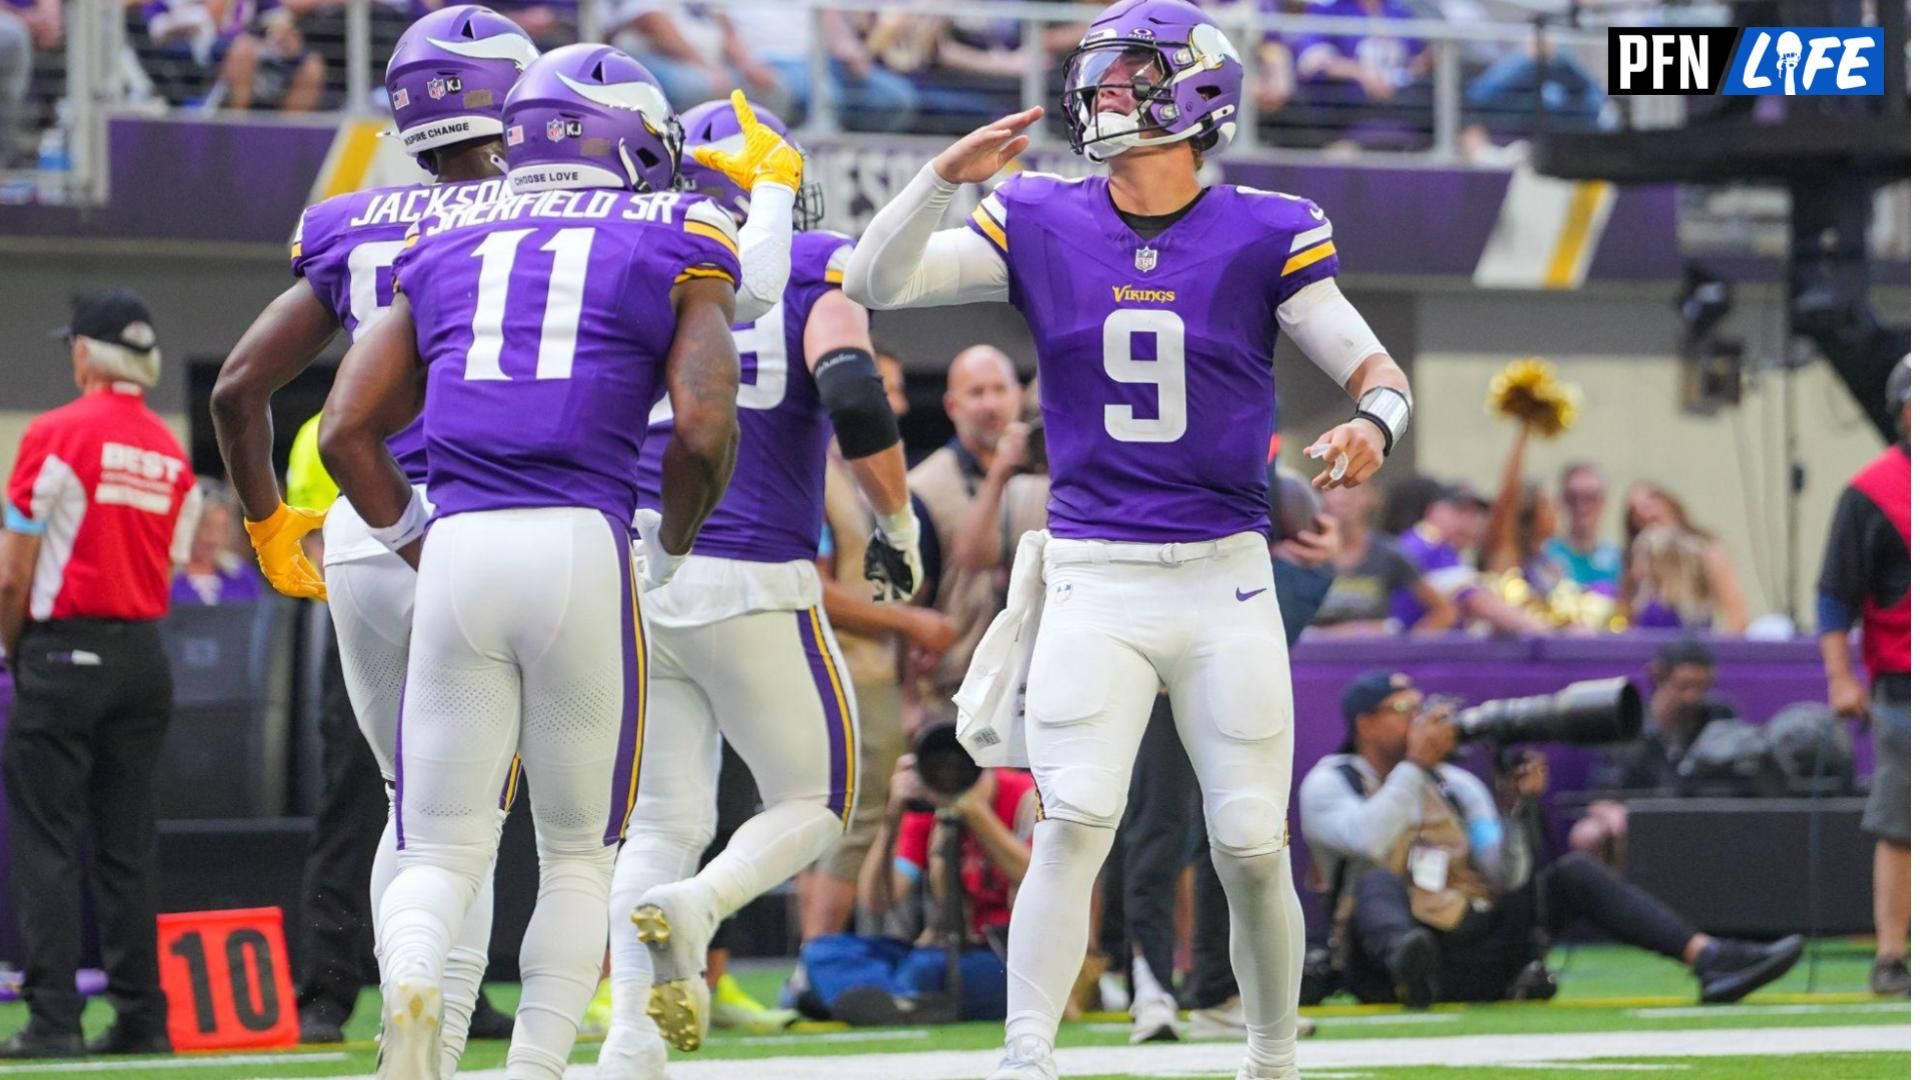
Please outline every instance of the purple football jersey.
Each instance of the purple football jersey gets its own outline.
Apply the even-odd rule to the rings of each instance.
[[[1448,544],[1438,533],[1423,525],[1416,525],[1398,537],[1398,546],[1428,583],[1450,599],[1456,598],[1472,587],[1473,571],[1464,561],[1460,553]],[[1390,601],[1391,614],[1405,626],[1411,626],[1425,615],[1426,608],[1410,590],[1395,590]]]
[[[519,194],[443,214],[425,223],[394,266],[399,287],[409,299],[428,382],[424,414],[430,487],[438,516],[483,510],[553,506],[597,508],[624,524],[637,504],[634,472],[646,433],[646,415],[663,393],[666,358],[677,329],[670,294],[675,283],[699,276],[740,280],[734,221],[707,197],[689,193],[640,194],[602,189]]]
[[[394,292],[394,263],[402,249],[407,231],[417,222],[450,209],[493,201],[506,193],[504,177],[448,184],[399,186],[342,194],[309,207],[302,215],[291,244],[292,269],[295,276],[305,277],[352,339],[390,306]],[[417,419],[387,442],[411,484],[425,483],[427,474],[426,449],[421,422]]]
[[[698,534],[693,551],[699,555],[756,562],[811,560],[817,555],[824,512],[825,457],[833,433],[804,356],[803,333],[816,301],[839,288],[853,239],[835,232],[810,231],[792,237],[792,272],[780,303],[756,322],[735,324],[734,335],[741,359],[741,386],[737,401],[741,435],[735,471],[726,493]],[[659,508],[662,462],[672,425],[670,403],[663,398],[653,411],[638,470],[641,507]]]
[[[1309,283],[1334,276],[1338,265],[1324,212],[1308,200],[1244,187],[1210,186],[1179,222],[1148,242],[1119,218],[1102,176],[1070,181],[1046,174],[1020,174],[1005,181],[973,212],[968,224],[1003,253],[1010,271],[1010,301],[1024,314],[1036,345],[1052,484],[1048,528],[1060,537],[1150,543],[1202,541],[1268,528],[1267,451],[1276,411],[1273,369],[1278,305]]]

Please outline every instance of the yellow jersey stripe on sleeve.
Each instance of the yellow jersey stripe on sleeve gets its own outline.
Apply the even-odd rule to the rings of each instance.
[[[302,243],[296,242],[291,245],[290,252],[290,260],[297,260],[301,258],[302,252]]]
[[[736,240],[715,226],[696,220],[687,220],[684,224],[684,230],[689,233],[710,239],[724,246],[737,257],[739,253]]]
[[[830,269],[825,272],[824,279],[827,284],[840,285],[844,283],[844,270],[836,269]]]
[[[1001,251],[1006,252],[1008,247],[1005,231],[997,221],[981,207],[976,207],[971,216],[973,222]]]
[[[1286,276],[1335,254],[1333,242],[1328,241],[1296,254],[1284,264],[1281,277]]]
[[[733,275],[726,269],[706,267],[689,267],[681,272],[675,279],[676,284],[699,278],[711,278],[725,280],[731,282],[735,280]]]

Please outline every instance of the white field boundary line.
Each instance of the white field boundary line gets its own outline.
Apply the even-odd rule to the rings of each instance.
[[[1540,1062],[1576,1062],[1613,1058],[1760,1056],[1911,1050],[1911,1031],[1906,1025],[1487,1035],[1302,1042],[1299,1057],[1301,1068],[1316,1072],[1375,1067],[1415,1066],[1521,1065]],[[995,1051],[935,1051],[931,1052],[718,1060],[676,1058],[671,1069],[674,1080],[738,1080],[744,1073],[783,1080],[978,1080],[995,1066]],[[1238,1044],[1191,1043],[1066,1049],[1057,1055],[1062,1077],[1132,1073],[1147,1076],[1217,1076],[1237,1069],[1244,1049]],[[505,1070],[461,1072],[461,1080],[505,1080]],[[569,1068],[566,1080],[594,1080],[594,1067],[584,1064]]]
[[[215,1067],[224,1068],[251,1065],[275,1065],[338,1062],[346,1061],[350,1055],[344,1052],[308,1052],[304,1053],[226,1055],[199,1053],[165,1057],[116,1058],[28,1063],[0,1066],[0,1075],[88,1074],[151,1070],[197,1070]]]

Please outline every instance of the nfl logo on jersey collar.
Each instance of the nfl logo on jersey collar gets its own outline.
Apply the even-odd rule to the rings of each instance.
[[[1135,250],[1134,257],[1134,264],[1137,270],[1144,272],[1150,272],[1157,266],[1158,256],[1157,250],[1149,246],[1143,246]]]

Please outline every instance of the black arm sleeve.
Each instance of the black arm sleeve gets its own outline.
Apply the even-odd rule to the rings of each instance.
[[[851,460],[866,457],[897,445],[900,440],[897,420],[888,402],[883,384],[868,350],[848,347],[835,350],[821,359],[815,367],[813,377],[845,457]]]
[[[1842,491],[1833,517],[1818,583],[1818,590],[1842,602],[1857,614],[1867,598],[1870,573],[1867,538],[1873,518],[1881,516],[1877,507],[1860,490],[1850,487]]]

